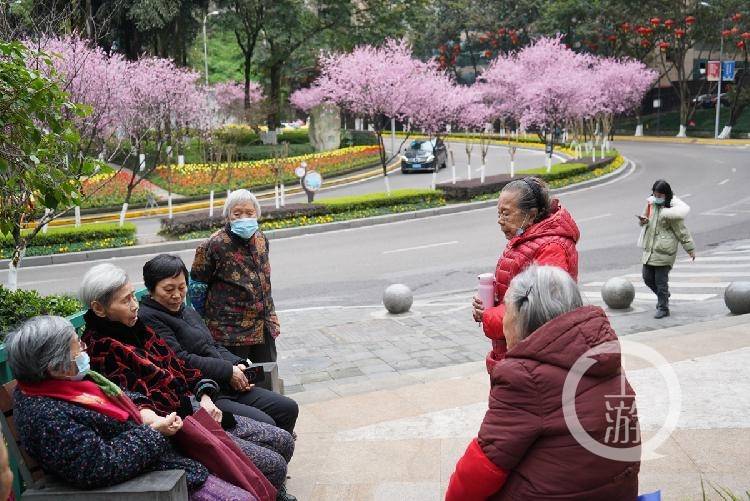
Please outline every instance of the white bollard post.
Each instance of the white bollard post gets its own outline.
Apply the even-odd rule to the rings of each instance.
[[[480,174],[480,182],[482,185],[485,181],[485,173],[486,169],[485,164],[483,164],[481,165]]]
[[[510,174],[511,178],[513,178],[515,174],[515,161],[513,160],[511,160],[510,165]]]
[[[467,179],[470,180],[472,179],[471,166],[471,165],[469,162],[467,165]]]
[[[212,218],[214,214],[214,190],[210,190],[209,207],[209,218]]]
[[[123,204],[119,218],[119,227],[123,227],[124,225],[125,218],[128,207],[128,203],[123,203]]]
[[[145,169],[146,163],[146,159],[145,154],[139,154],[139,171],[143,171]]]
[[[388,176],[384,176],[384,180],[386,188],[386,192],[387,196],[391,197],[391,189],[389,180]]]
[[[278,184],[274,186],[274,192],[275,204],[275,208],[278,209],[280,208],[279,192],[279,188]]]
[[[431,180],[431,189],[434,190],[436,189],[437,171],[436,171],[432,173]]]
[[[168,218],[171,219],[173,218],[173,214],[172,197],[172,193],[168,194]]]
[[[552,166],[552,158],[551,154],[550,154],[546,156],[546,167],[547,173],[551,172]]]
[[[178,167],[180,167],[184,166],[184,155],[178,155]]]
[[[45,223],[42,228],[42,234],[47,234],[48,228],[48,224]],[[44,215],[45,218],[49,213],[49,209],[45,208]]]
[[[75,206],[74,210],[75,218],[75,227],[77,228],[81,227],[81,217],[80,206]]]

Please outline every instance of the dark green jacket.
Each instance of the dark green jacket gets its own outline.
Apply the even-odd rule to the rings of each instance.
[[[685,251],[689,253],[694,251],[695,245],[690,233],[685,225],[684,220],[690,210],[689,206],[678,198],[673,197],[670,208],[664,208],[649,201],[649,221],[645,229],[643,240],[643,248],[642,263],[654,266],[674,266],[678,249],[678,243],[682,245]]]

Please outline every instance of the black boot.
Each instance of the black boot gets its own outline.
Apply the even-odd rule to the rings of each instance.
[[[277,494],[276,501],[297,501],[296,497],[288,493],[287,493],[285,485],[283,485],[278,489]]]
[[[658,308],[657,312],[654,317],[656,319],[660,319],[669,316],[670,314],[669,310],[659,309]]]

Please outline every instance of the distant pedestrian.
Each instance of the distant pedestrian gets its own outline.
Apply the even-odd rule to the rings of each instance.
[[[508,242],[496,265],[495,278],[495,304],[484,305],[477,294],[473,301],[473,318],[482,324],[485,335],[492,340],[492,348],[487,357],[487,369],[491,374],[494,365],[505,356],[506,343],[503,331],[503,318],[505,313],[504,296],[511,280],[531,264],[556,266],[566,271],[576,280],[578,272],[578,255],[576,247],[580,232],[571,214],[559,204],[558,199],[551,199],[547,184],[535,176],[511,181],[502,189],[498,202],[498,223]]]
[[[669,273],[676,259],[679,242],[694,261],[695,259],[695,245],[691,235],[684,223],[685,218],[691,209],[685,202],[674,196],[671,186],[664,180],[657,180],[652,187],[652,194],[647,200],[647,204],[643,214],[638,216],[640,224],[643,228],[640,239],[643,250],[642,260],[643,268],[642,273],[645,284],[657,295],[657,310],[655,318],[659,319],[670,315],[668,279]]]

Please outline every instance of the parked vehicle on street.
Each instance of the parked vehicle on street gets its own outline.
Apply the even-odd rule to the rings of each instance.
[[[415,172],[434,172],[447,166],[447,149],[443,141],[437,138],[412,141],[407,149],[401,157],[401,169],[402,173]]]

